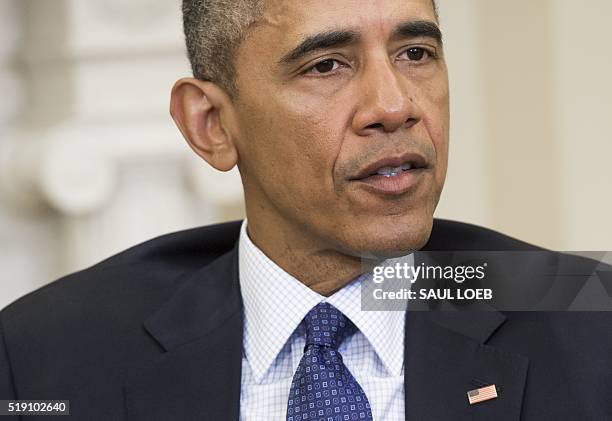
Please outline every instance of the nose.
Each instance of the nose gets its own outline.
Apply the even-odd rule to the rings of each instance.
[[[365,68],[359,80],[357,90],[359,97],[358,106],[353,118],[353,128],[358,135],[366,136],[379,132],[390,133],[403,128],[409,128],[415,125],[423,118],[421,109],[414,98],[416,93],[416,88],[411,81],[397,70],[386,57],[375,61]]]

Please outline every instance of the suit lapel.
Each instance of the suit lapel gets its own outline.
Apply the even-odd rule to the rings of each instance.
[[[404,375],[405,389],[406,421],[434,420],[465,421],[491,420],[502,421],[519,421],[529,359],[523,356],[501,350],[486,344],[490,337],[503,328],[506,318],[503,314],[486,304],[479,302],[464,305],[459,309],[447,303],[440,305],[422,302],[422,307],[410,304],[412,309],[406,312]],[[493,384],[498,388],[498,398],[472,405],[468,401],[466,392]],[[419,260],[431,260],[433,255],[436,263],[452,261],[452,253],[431,253],[424,256],[418,256]],[[432,287],[447,287],[448,285],[435,285]]]
[[[243,323],[242,306],[237,273],[237,253],[234,249],[190,277],[170,300],[164,306],[145,322],[145,327],[166,351],[157,361],[134,376],[124,388],[128,421],[180,420],[189,421],[238,420],[240,397]]]
[[[406,421],[429,420],[476,421],[480,420],[519,421],[528,363],[527,358],[500,350],[483,343],[503,323],[504,317],[498,312],[470,312],[435,311],[431,312],[407,312],[405,352]],[[468,402],[467,391],[495,384],[498,390],[499,398],[473,405]]]

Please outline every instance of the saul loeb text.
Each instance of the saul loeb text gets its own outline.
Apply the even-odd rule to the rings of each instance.
[[[371,280],[374,285],[371,291],[373,300],[447,300],[451,301],[472,300],[493,300],[493,292],[491,288],[472,287],[470,281],[481,284],[486,276],[487,262],[480,265],[452,265],[446,266],[421,264],[415,265],[409,262],[387,261],[385,263],[374,267],[371,272]]]

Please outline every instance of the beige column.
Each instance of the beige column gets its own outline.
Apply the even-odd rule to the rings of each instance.
[[[486,131],[486,153],[487,195],[491,227],[525,240],[556,248],[562,243],[564,234],[562,220],[560,174],[560,147],[554,125],[553,88],[553,45],[550,0],[521,0],[505,1],[475,0],[477,7],[478,43],[481,61],[484,109],[481,122]]]

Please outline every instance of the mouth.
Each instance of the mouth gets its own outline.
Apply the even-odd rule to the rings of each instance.
[[[375,192],[390,195],[397,195],[404,194],[418,184],[422,177],[423,173],[429,169],[430,165],[425,157],[416,153],[402,154],[404,155],[386,157],[373,162],[367,165],[354,176],[349,178],[349,181],[357,182]]]

